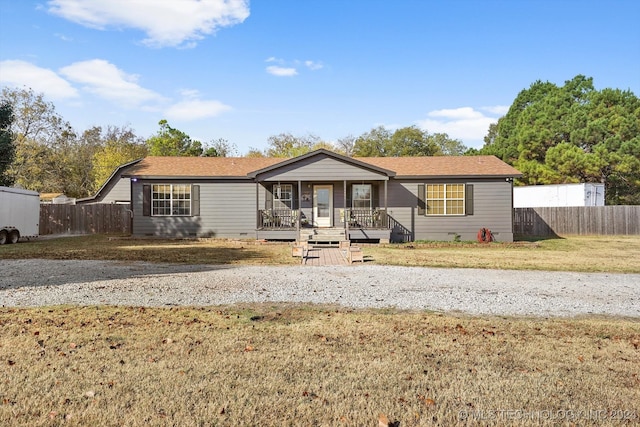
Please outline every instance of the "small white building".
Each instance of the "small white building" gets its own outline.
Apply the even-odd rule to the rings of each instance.
[[[538,185],[528,186],[515,186],[513,189],[514,208],[545,207],[562,207],[585,206],[605,206],[605,191],[604,184],[596,183],[580,183],[578,184]]]

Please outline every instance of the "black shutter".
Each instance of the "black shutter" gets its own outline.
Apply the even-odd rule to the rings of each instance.
[[[192,185],[191,190],[192,203],[191,216],[199,216],[200,214],[200,186],[198,185]]]
[[[425,199],[426,201],[425,188],[425,184],[418,184],[418,197],[417,195],[418,203],[418,215],[425,215],[426,213],[426,204]]]
[[[473,209],[474,205],[473,201],[474,195],[473,188],[473,184],[466,184],[465,187],[465,214],[468,215],[473,215],[474,213]]]
[[[151,185],[143,185],[143,216],[151,216]]]

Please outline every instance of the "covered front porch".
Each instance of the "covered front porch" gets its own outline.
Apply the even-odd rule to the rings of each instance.
[[[342,233],[342,240],[359,240],[388,241],[390,237],[390,221],[386,204],[386,182],[362,182],[354,183],[349,181],[316,183],[301,181],[297,183],[261,183],[257,185],[256,226],[257,238],[267,240],[306,240],[305,236],[332,231]]]
[[[258,239],[300,240],[302,234],[312,230],[342,230],[343,239],[352,240],[388,240],[390,236],[387,187],[389,177],[395,173],[341,155],[323,150],[315,152],[282,162],[250,174],[255,179],[256,191],[256,231]]]

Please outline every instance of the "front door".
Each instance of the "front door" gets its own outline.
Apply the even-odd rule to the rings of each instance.
[[[314,225],[318,227],[331,227],[332,223],[333,201],[333,185],[314,185],[313,206]]]

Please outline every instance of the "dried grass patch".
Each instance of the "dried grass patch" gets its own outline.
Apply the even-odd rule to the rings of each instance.
[[[552,239],[533,242],[496,243],[486,244],[471,242],[417,242],[404,244],[364,245],[365,261],[385,265],[467,268],[482,268],[561,271],[640,273],[640,236],[567,236],[560,239]],[[23,259],[27,258],[138,261],[163,263],[257,265],[288,265],[299,264],[300,260],[291,256],[291,246],[286,243],[266,244],[253,240],[211,239],[161,239],[117,238],[100,235],[49,239],[14,245],[0,245],[0,259]]]
[[[160,263],[258,265],[293,264],[297,261],[292,259],[290,247],[286,244],[272,245],[263,245],[253,240],[209,239],[172,239],[130,238],[99,235],[93,235],[37,240],[14,245],[0,246],[0,257],[7,259],[54,259],[139,261]]]
[[[1,309],[0,318],[0,425],[179,425],[183,426],[294,425],[376,425],[379,412],[404,426],[460,424],[462,416],[487,411],[516,410],[534,414],[544,411],[629,410],[627,424],[638,423],[640,395],[640,323],[633,319],[586,318],[582,319],[538,319],[462,316],[387,310],[354,311],[329,307],[284,305],[248,305],[231,307],[205,308],[64,307],[29,309]],[[511,421],[500,418],[468,421],[470,425],[505,425]],[[561,425],[567,420],[543,419],[521,423],[525,425]],[[620,425],[621,420],[609,417],[596,420],[598,425]],[[588,419],[575,419],[577,425],[596,423]]]
[[[467,242],[458,243],[450,242],[432,242],[382,245],[366,247],[365,254],[376,263],[388,265],[504,269],[592,272],[640,273],[640,236],[567,236],[560,239],[552,239],[533,242],[496,243],[486,244]]]

